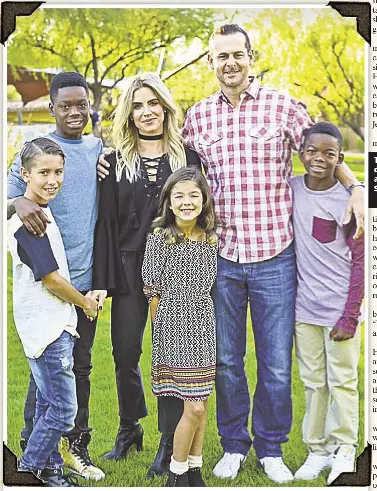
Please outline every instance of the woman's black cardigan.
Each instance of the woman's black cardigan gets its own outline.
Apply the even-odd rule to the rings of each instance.
[[[147,173],[143,164],[140,165],[140,176],[132,183],[123,175],[120,181],[116,182],[115,172],[116,156],[115,151],[105,157],[110,164],[109,175],[99,184],[99,206],[95,232],[93,266],[93,289],[106,289],[109,296],[128,293],[129,289],[127,284],[121,259],[121,253],[130,253],[143,254],[147,235],[150,230],[150,225],[156,214],[160,195],[163,186],[172,172],[166,154],[161,160],[157,171],[156,182],[149,181]],[[201,169],[200,159],[195,151],[185,148],[187,165]]]

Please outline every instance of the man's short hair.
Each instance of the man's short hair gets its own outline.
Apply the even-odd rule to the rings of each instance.
[[[84,87],[85,91],[89,96],[89,90],[88,85],[84,77],[80,73],[76,72],[61,72],[53,77],[50,87],[50,98],[53,103],[54,99],[57,95],[60,88],[71,87]]]
[[[214,39],[215,35],[230,35],[240,33],[244,34],[245,40],[245,46],[247,50],[247,53],[251,53],[252,49],[251,48],[251,44],[250,39],[246,31],[237,24],[223,24],[215,27],[213,32],[209,40],[209,49],[211,53],[213,50]]]
[[[331,136],[335,138],[338,142],[339,150],[342,150],[343,142],[343,138],[341,133],[337,126],[331,123],[326,121],[321,122],[317,123],[306,129],[303,133],[301,141],[301,148],[303,148],[308,137],[313,134],[326,134]]]
[[[30,172],[34,166],[38,157],[42,155],[58,155],[62,157],[64,164],[65,156],[60,146],[54,141],[48,138],[44,137],[40,137],[26,143],[22,149],[20,153],[21,165],[26,171]]]

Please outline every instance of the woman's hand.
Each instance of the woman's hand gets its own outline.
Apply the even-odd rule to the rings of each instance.
[[[103,308],[104,301],[107,295],[107,290],[94,290],[90,292],[87,293],[90,293],[92,298],[94,298],[98,303],[98,311],[101,311]]]

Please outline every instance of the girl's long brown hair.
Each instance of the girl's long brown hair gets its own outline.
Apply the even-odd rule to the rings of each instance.
[[[177,183],[184,181],[193,181],[197,185],[201,192],[203,197],[203,206],[202,211],[197,219],[197,224],[205,233],[207,242],[211,245],[216,244],[216,217],[214,207],[214,202],[208,184],[203,174],[197,169],[193,167],[185,167],[179,169],[171,174],[162,189],[157,216],[150,226],[154,233],[163,231],[164,236],[166,243],[171,244],[178,243],[184,240],[184,235],[176,229],[175,216],[170,208],[171,202],[170,198],[172,189]]]

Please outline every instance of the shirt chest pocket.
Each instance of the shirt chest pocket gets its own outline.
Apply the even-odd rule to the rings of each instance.
[[[336,240],[337,230],[337,222],[334,220],[330,220],[321,218],[314,216],[312,223],[312,235],[315,239],[324,244],[332,242]]]
[[[281,134],[281,128],[277,125],[256,125],[258,126],[251,127],[248,132],[250,137],[259,139],[262,141],[266,141],[271,140],[276,138],[280,138]]]
[[[264,174],[267,181],[279,181],[285,178],[287,170],[283,161],[283,129],[278,125],[264,123],[249,127],[246,131],[246,147],[252,158],[253,164],[261,166],[260,172]]]
[[[258,125],[253,127],[252,127],[247,130],[247,135],[252,145],[260,147],[270,152],[276,152],[280,151],[281,145],[282,130],[279,126],[275,125]]]
[[[222,163],[227,157],[227,153],[224,147],[224,140],[222,132],[214,132],[210,133],[201,133],[198,139],[198,145],[199,151],[204,157],[209,166],[214,166]]]

